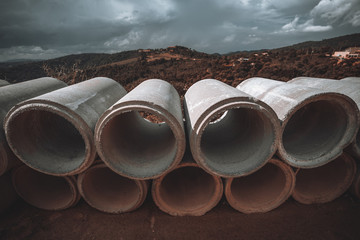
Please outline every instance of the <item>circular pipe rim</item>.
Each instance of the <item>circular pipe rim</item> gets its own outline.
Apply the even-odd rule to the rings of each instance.
[[[294,190],[295,186],[295,180],[296,182],[295,174],[291,167],[285,163],[277,159],[271,158],[267,164],[272,164],[281,170],[285,177],[285,185],[279,196],[277,197],[276,201],[272,202],[275,203],[270,206],[258,208],[259,209],[251,208],[241,207],[241,204],[237,204],[235,198],[232,193],[231,187],[233,182],[236,178],[230,178],[226,179],[225,184],[225,188],[224,192],[227,200],[231,207],[238,211],[246,214],[257,213],[263,213],[268,212],[275,209],[284,203],[292,194]]]
[[[293,157],[286,151],[283,142],[283,137],[284,131],[289,121],[294,114],[299,110],[309,104],[325,100],[331,100],[328,102],[333,102],[336,98],[336,104],[342,107],[345,113],[352,111],[351,108],[356,109],[357,107],[356,103],[350,98],[345,95],[333,92],[326,92],[328,93],[317,94],[305,99],[299,104],[295,107],[289,111],[281,125],[280,132],[280,139],[278,147],[277,155],[284,161],[288,164],[293,167],[302,168],[312,168],[322,166],[330,162],[336,158],[343,154],[343,149],[352,143],[356,136],[357,131],[355,130],[358,128],[360,120],[357,114],[345,114],[348,116],[347,123],[347,127],[340,142],[338,142],[336,146],[332,147],[332,150],[325,155],[323,155],[315,161],[314,160],[310,161],[304,160],[300,161]],[[348,108],[344,107],[341,103],[345,103],[343,102],[348,103]],[[343,137],[347,135],[351,136],[346,139]]]
[[[180,124],[177,119],[160,106],[152,105],[146,102],[142,102],[132,103],[124,102],[108,109],[100,118],[97,123],[95,129],[95,145],[99,156],[108,167],[115,172],[120,175],[131,179],[144,180],[154,179],[160,177],[160,176],[169,172],[173,169],[180,163],[185,152],[185,135],[184,128]],[[174,158],[166,170],[150,176],[142,176],[138,177],[127,173],[115,167],[112,163],[111,159],[107,159],[102,142],[102,133],[105,126],[114,118],[124,113],[133,112],[136,111],[143,111],[148,112],[158,117],[162,118],[164,122],[160,124],[167,124],[170,128],[173,134],[176,144],[176,153]]]
[[[205,171],[203,171],[211,176],[215,184],[215,188],[214,193],[215,193],[209,201],[206,207],[201,207],[194,210],[187,211],[181,210],[183,211],[177,211],[172,207],[171,207],[161,198],[160,189],[163,181],[166,176],[173,171],[181,168],[190,167],[200,168],[198,169],[203,170],[197,163],[189,162],[184,162],[186,163],[181,163],[174,169],[172,171],[165,174],[156,179],[153,180],[152,185],[152,191],[151,191],[154,202],[160,210],[173,216],[201,216],[213,209],[220,201],[223,195],[223,183],[220,177],[209,173]]]
[[[48,100],[29,100],[31,101],[26,101],[21,104],[14,107],[9,111],[5,118],[4,123],[4,127],[7,134],[7,139],[9,146],[16,156],[24,163],[28,166],[40,172],[51,175],[56,176],[66,176],[79,174],[91,166],[96,156],[96,150],[93,137],[93,132],[87,124],[77,113],[70,109],[62,105],[52,101]],[[84,143],[84,157],[82,162],[77,168],[67,172],[63,173],[58,173],[54,171],[46,171],[41,168],[32,165],[31,161],[29,161],[23,157],[23,156],[18,150],[16,144],[14,144],[10,135],[12,130],[11,126],[11,122],[17,117],[23,113],[29,111],[40,111],[49,112],[58,116],[62,118],[71,123],[72,126],[77,130],[81,137]]]
[[[207,109],[199,118],[194,127],[194,130],[190,133],[189,139],[191,150],[195,160],[199,165],[201,167],[210,174],[213,174],[224,178],[244,176],[248,175],[256,171],[266,164],[273,156],[277,149],[279,144],[280,126],[280,122],[275,113],[269,106],[262,102],[253,102],[246,98],[236,98],[232,99],[228,99],[221,101]],[[222,174],[217,170],[210,167],[206,162],[205,157],[201,150],[201,141],[202,135],[205,129],[211,121],[212,117],[224,111],[235,109],[241,109],[244,108],[257,111],[268,119],[270,124],[272,127],[272,131],[274,136],[271,145],[269,149],[269,153],[262,163],[255,168],[250,171],[244,172],[240,174]]]

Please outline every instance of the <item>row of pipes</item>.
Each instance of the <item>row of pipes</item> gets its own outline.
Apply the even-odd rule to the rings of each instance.
[[[120,84],[109,78],[99,77],[69,86],[55,78],[42,78],[14,84],[0,80],[0,119],[2,127],[0,134],[0,212],[8,208],[18,194],[28,203],[41,209],[58,210],[74,206],[81,197],[91,206],[104,212],[119,213],[132,211],[140,207],[146,198],[150,185],[153,201],[163,211],[172,215],[203,215],[217,205],[224,193],[229,204],[235,209],[243,213],[266,212],[278,207],[291,196],[299,202],[306,204],[329,202],[343,194],[352,184],[352,192],[360,199],[360,175],[356,173],[356,159],[360,160],[360,135],[358,131],[360,123],[360,78],[354,77],[337,80],[302,77],[293,79],[287,83],[263,78],[251,78],[244,81],[235,88],[217,80],[207,79],[196,82],[186,92],[183,103],[183,112],[179,95],[172,85],[162,80],[152,79],[145,81],[128,93]]]

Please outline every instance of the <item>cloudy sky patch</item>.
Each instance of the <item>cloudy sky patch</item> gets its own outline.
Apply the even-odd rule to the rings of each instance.
[[[111,0],[106,1],[94,0],[1,0],[0,5],[0,61],[29,58],[34,59],[46,59],[71,54],[90,52],[103,52],[110,53],[141,48],[164,48],[174,45],[181,45],[209,53],[225,53],[233,51],[275,48],[310,40],[319,40],[359,32],[360,22],[360,1],[356,0],[211,0]]]

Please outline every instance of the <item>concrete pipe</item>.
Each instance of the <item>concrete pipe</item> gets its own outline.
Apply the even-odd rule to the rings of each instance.
[[[360,85],[360,77],[349,77],[341,79],[341,81],[355,83],[359,83]]]
[[[42,78],[36,79],[20,83],[8,85],[0,88],[0,154],[0,176],[12,168],[19,165],[20,162],[10,149],[6,140],[5,133],[3,126],[4,119],[8,111],[15,105],[22,101],[56,90],[68,86],[63,82],[53,78],[46,77]]]
[[[248,176],[226,179],[225,184],[225,195],[228,202],[232,207],[240,212],[248,214],[253,213],[262,213],[270,211],[276,208],[286,201],[291,195],[295,186],[295,174],[290,166],[277,159],[271,159],[266,165],[256,172]]]
[[[342,94],[273,80],[261,78],[251,78],[244,81],[236,88],[262,100],[273,108],[282,123],[278,153],[279,157],[294,167],[307,168],[311,168],[323,165],[331,161],[342,154],[343,148],[351,143],[355,137],[358,126],[358,120],[357,107],[354,101],[350,98]]]
[[[193,162],[181,162],[175,169],[168,173],[163,175],[159,178],[153,180],[152,191],[152,196],[155,203],[159,208],[161,210],[173,216],[201,216],[203,215],[215,207],[221,199],[223,194],[223,186],[221,178],[217,176],[209,174]]]
[[[143,82],[107,110],[101,117],[96,125],[95,134],[95,141],[98,153],[101,158],[110,169],[123,176],[134,179],[152,179],[158,177],[176,166],[181,160],[183,156],[185,147],[185,136],[179,95],[172,85],[162,80],[156,79],[152,79]],[[140,114],[151,115],[157,119],[157,122],[152,122],[142,117]]]
[[[351,191],[355,197],[358,197],[356,198],[360,199],[360,168],[359,163],[358,161],[357,168],[357,172],[355,176],[351,187]]]
[[[294,191],[292,195],[295,200],[304,204],[316,204],[329,202],[341,196],[350,186],[354,178],[356,171],[356,164],[353,158],[345,153],[333,161],[323,166],[311,169],[299,169],[296,173],[296,183]]]
[[[236,177],[250,174],[263,166],[273,155],[278,145],[280,125],[276,115],[268,105],[226,84],[214,79],[206,79],[196,83],[189,88],[185,95],[184,104],[189,140],[191,151],[196,162],[209,173],[224,177]]]
[[[360,107],[360,77],[357,85],[354,78],[348,78],[348,80],[344,79],[343,81],[329,79],[319,78],[297,77],[288,82],[295,84],[298,84],[302,86],[311,87],[321,89],[326,91],[330,91],[340,93],[346,95],[352,99],[356,103],[358,107],[357,113],[359,122],[358,123],[358,127],[360,124],[360,115],[359,111]],[[359,129],[355,138],[351,144],[345,150],[355,157],[360,157],[360,134]]]
[[[10,173],[7,173],[2,176],[0,176],[0,214],[4,212],[15,203],[15,202],[18,198],[18,196],[15,191],[13,186]]]
[[[6,81],[4,80],[2,80],[0,79],[0,87],[2,87],[8,85],[10,84]]]
[[[77,189],[76,182],[76,178],[72,176],[61,177],[48,175],[34,170],[25,165],[23,165],[13,170],[12,174],[12,178],[15,189],[21,198],[31,205],[44,210],[61,210],[69,208],[76,205],[80,198],[80,195]]]
[[[101,163],[102,164],[97,164],[91,167],[87,170],[79,175],[78,180],[78,187],[81,195],[89,205],[101,211],[109,213],[121,213],[133,211],[140,207],[143,203],[147,195],[148,187],[148,182],[143,180],[135,180],[124,177],[117,174],[108,168],[105,164]]]
[[[93,163],[96,153],[93,136],[93,130],[98,119],[103,112],[126,93],[123,87],[112,79],[99,77],[88,80],[23,102],[14,107],[8,114],[5,119],[5,129],[9,145],[16,155],[27,165],[41,172],[52,175],[58,176],[75,175],[85,170]]]

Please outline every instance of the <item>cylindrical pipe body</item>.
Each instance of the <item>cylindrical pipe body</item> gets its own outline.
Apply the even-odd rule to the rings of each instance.
[[[291,195],[295,186],[295,174],[291,167],[285,163],[279,160],[272,158],[264,167],[252,174],[247,176],[235,178],[228,178],[225,182],[225,195],[229,204],[235,209],[243,213],[262,213],[270,211],[278,207],[288,199]]]
[[[0,87],[2,87],[10,84],[8,83],[10,82],[8,82],[4,80],[0,79]]]
[[[98,153],[107,166],[120,175],[134,179],[152,179],[158,177],[176,166],[181,160],[183,156],[185,148],[185,134],[183,124],[183,120],[179,95],[172,85],[162,80],[156,79],[151,79],[143,82],[107,110],[101,117],[96,125],[95,134],[95,141]],[[151,114],[160,119],[160,123],[151,122],[140,115],[140,113]]]
[[[47,77],[43,77],[45,78],[41,78],[15,84],[8,85],[0,88],[0,154],[0,176],[12,168],[20,164],[20,162],[10,149],[6,140],[5,133],[3,126],[4,119],[8,111],[15,105],[25,100],[47,93],[67,86],[66,83],[56,79]]]
[[[200,166],[211,174],[215,174],[224,177],[234,177],[247,175],[262,167],[273,155],[276,150],[279,139],[279,130],[280,126],[276,115],[268,105],[226,84],[214,79],[205,79],[196,83],[189,88],[185,95],[184,104],[189,142],[192,154],[195,160]]]
[[[18,196],[16,193],[12,183],[11,177],[11,173],[10,172],[0,176],[0,214],[4,212],[15,203],[15,202],[18,198]]]
[[[356,83],[360,83],[360,77],[348,77],[346,78],[340,79],[341,81],[348,82]]]
[[[263,101],[273,108],[282,123],[278,153],[279,157],[294,167],[307,168],[311,168],[323,165],[331,161],[343,153],[343,148],[349,145],[355,137],[358,126],[358,116],[356,103],[350,98],[342,94],[273,80],[261,78],[251,78],[242,82],[237,88]]]
[[[110,169],[105,164],[102,163],[94,165],[78,176],[78,187],[81,195],[89,205],[101,211],[111,213],[121,213],[133,211],[141,206],[146,198],[148,190],[148,181],[142,180],[130,179],[117,174]]]
[[[15,189],[21,198],[31,205],[44,210],[61,210],[69,208],[76,205],[80,198],[80,195],[77,189],[76,182],[76,178],[73,176],[59,177],[45,174],[34,170],[25,165],[23,165],[13,170],[12,174],[12,178]]]
[[[351,191],[355,197],[356,196],[359,200],[360,198],[360,171],[359,162],[357,165],[357,172],[355,176],[351,187]]]
[[[211,175],[198,166],[195,162],[181,162],[177,167],[170,172],[154,180],[152,186],[152,196],[155,203],[159,208],[161,210],[173,216],[199,216],[203,215],[215,207],[221,199],[223,194],[223,186],[221,178],[215,175]]]
[[[358,125],[360,125],[359,109],[360,109],[360,78],[350,78],[339,81],[340,80],[336,80],[320,78],[299,77],[291,80],[289,83],[296,84],[303,86],[321,89],[326,91],[330,91],[340,93],[348,96],[357,104],[358,108],[357,112],[359,121]],[[358,130],[357,134],[353,142],[349,146],[346,150],[352,155],[356,157],[360,157],[360,131]],[[359,81],[356,82],[356,79],[359,79]]]
[[[331,162],[325,165],[316,168],[308,169],[299,169],[296,173],[296,184],[292,196],[297,201],[304,204],[316,204],[329,202],[341,196],[350,186],[354,178],[356,171],[356,164],[354,160],[350,155],[343,153],[342,155]]]
[[[83,171],[89,167],[95,159],[96,151],[93,137],[93,133],[97,120],[105,110],[120,98],[126,94],[125,89],[118,83],[111,79],[100,77],[95,78],[27,100],[17,105],[7,114],[4,125],[9,145],[18,158],[31,167],[44,173],[59,176],[74,175]]]

